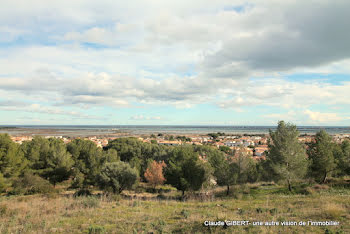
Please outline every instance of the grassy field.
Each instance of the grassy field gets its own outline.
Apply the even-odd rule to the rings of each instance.
[[[166,193],[163,199],[150,199],[153,195],[144,192],[130,196],[134,198],[123,198],[116,196],[109,197],[98,195],[87,197],[74,197],[70,194],[64,193],[44,195],[10,196],[0,196],[0,233],[116,233],[213,233],[240,233],[244,232],[253,233],[350,233],[350,190],[343,187],[316,186],[304,188],[300,188],[299,194],[290,194],[281,186],[265,184],[254,184],[247,186],[234,188],[232,193],[229,197],[223,196],[224,190],[216,189],[216,198],[208,197],[203,200],[196,198],[180,201],[168,198]],[[287,221],[337,221],[341,223],[336,226],[249,226],[207,227],[202,224],[206,220],[214,221],[222,220],[276,221],[280,222]]]

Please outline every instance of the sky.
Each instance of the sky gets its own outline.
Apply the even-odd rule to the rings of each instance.
[[[350,126],[350,13],[350,0],[253,0],[249,1],[225,0],[178,0],[174,1],[154,0],[131,0],[127,1],[113,0],[2,0],[0,11],[0,125],[56,125],[60,124],[127,125],[274,125],[281,119],[298,125],[321,126]]]

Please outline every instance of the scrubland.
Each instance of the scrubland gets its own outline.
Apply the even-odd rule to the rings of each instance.
[[[225,193],[225,188],[217,188],[201,194],[187,193],[186,198],[182,200],[179,192],[174,190],[158,193],[149,193],[141,183],[136,191],[126,191],[121,195],[115,195],[107,196],[96,190],[92,196],[73,197],[74,191],[65,191],[42,194],[19,196],[0,196],[0,233],[240,233],[244,232],[251,233],[350,233],[350,192],[347,181],[340,184],[334,184],[322,185],[301,185],[295,189],[294,193],[288,192],[285,186],[266,183],[259,183],[242,186],[234,186],[229,197]],[[262,221],[321,221],[339,221],[339,226],[249,226],[207,227],[203,224],[205,220],[212,221],[237,220]]]

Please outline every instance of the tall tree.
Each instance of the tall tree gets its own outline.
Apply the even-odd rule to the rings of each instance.
[[[334,147],[333,152],[334,158],[337,165],[336,166],[335,175],[340,176],[350,175],[350,142],[349,140],[345,140],[340,144],[338,144],[334,143]]]
[[[290,124],[283,121],[279,121],[276,131],[270,131],[270,136],[271,140],[268,147],[269,149],[267,156],[268,163],[272,177],[275,181],[279,181],[283,180],[287,182],[289,191],[292,191],[292,182],[297,179],[303,178],[306,174],[307,168],[306,149],[298,142],[299,133],[295,125]]]
[[[350,175],[350,140],[344,140],[341,145],[342,155],[342,156],[338,161],[338,167],[342,174],[343,175]]]
[[[24,157],[23,153],[20,149],[20,145],[14,142],[13,142],[8,134],[0,134],[0,172],[4,178],[7,178],[19,176],[27,166],[27,161]]]
[[[202,187],[203,183],[207,181],[209,177],[209,168],[205,164],[205,163],[199,160],[198,153],[194,152],[193,147],[189,146],[182,146],[173,148],[170,154],[169,161],[165,169],[165,173],[166,183],[171,184],[179,190],[181,190],[183,195],[188,190],[198,190]]]
[[[42,173],[41,173],[43,177],[50,181],[54,186],[56,183],[61,182],[68,179],[72,172],[72,167],[74,164],[71,154],[67,150],[65,143],[60,139],[50,138],[49,141],[50,147],[50,151],[47,158],[44,159],[44,168]]]
[[[237,164],[233,162],[231,158],[226,158],[224,154],[223,153],[218,151],[216,154],[211,154],[208,159],[208,161],[211,165],[214,170],[213,174],[216,179],[217,184],[222,186],[226,186],[227,190],[226,189],[226,194],[229,195],[230,190],[230,186],[236,184],[237,182],[238,175],[238,171]]]
[[[35,136],[31,141],[26,141],[22,143],[21,148],[24,153],[25,157],[28,159],[30,169],[33,173],[40,174],[43,169],[44,169],[45,165],[45,160],[49,157],[50,151],[50,145],[49,140],[43,137],[39,136]]]
[[[53,138],[47,139],[39,136],[35,136],[32,141],[28,141],[24,142],[21,146],[23,152],[25,156],[29,162],[29,167],[32,172],[50,181],[54,185],[59,182],[68,179],[71,174],[74,162],[70,154],[67,150],[65,143],[61,139],[57,139]]]
[[[74,162],[74,173],[75,177],[73,182],[73,186],[78,187],[87,188],[88,185],[93,185],[96,183],[96,179],[100,171],[104,161],[105,161],[103,155],[101,148],[98,148],[94,142],[87,140],[75,139],[67,145],[68,152],[72,155]]]
[[[237,156],[233,157],[233,162],[236,164],[237,168],[237,183],[239,184],[243,184],[249,182],[255,182],[257,177],[256,164],[251,156],[244,152],[244,147],[241,147],[238,152]]]
[[[326,180],[328,175],[336,169],[336,164],[333,153],[334,153],[334,144],[332,143],[332,139],[330,135],[328,135],[326,131],[322,130],[316,134],[315,138],[315,142],[309,145],[308,152],[310,163],[310,175],[314,178],[319,182],[324,183]]]

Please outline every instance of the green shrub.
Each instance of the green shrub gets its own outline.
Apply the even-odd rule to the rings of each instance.
[[[76,191],[73,196],[75,197],[86,196],[90,196],[92,195],[90,191],[91,190],[85,189],[81,189],[77,191]]]
[[[13,180],[12,186],[13,188],[14,189],[10,192],[13,194],[22,194],[26,195],[40,193],[44,194],[51,193],[55,191],[54,187],[50,184],[50,182],[44,179],[39,176],[28,173],[26,173],[21,177]]]
[[[259,213],[263,213],[263,209],[259,207],[260,208],[256,208],[256,212]]]
[[[188,210],[184,210],[184,208],[181,212],[181,214],[186,220],[190,215],[190,214]]]
[[[95,225],[90,225],[88,229],[88,233],[91,234],[96,234],[103,233],[105,232],[105,228],[103,226]]]
[[[123,190],[132,188],[138,180],[138,174],[137,170],[133,168],[127,163],[119,161],[119,162],[106,163],[103,167],[98,177],[98,184],[100,188],[107,192],[117,193],[120,194]]]

